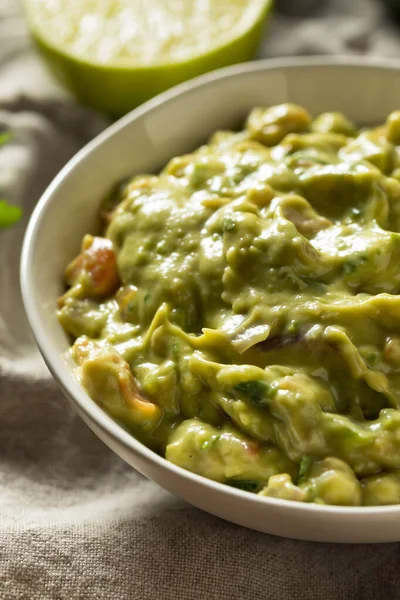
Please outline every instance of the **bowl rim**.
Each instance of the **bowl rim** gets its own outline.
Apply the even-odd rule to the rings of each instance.
[[[193,93],[200,87],[212,86],[216,81],[238,77],[247,73],[281,70],[297,70],[322,67],[331,69],[340,68],[387,71],[400,74],[400,60],[377,57],[356,57],[343,55],[334,57],[320,56],[307,56],[264,59],[227,67],[210,72],[178,85],[146,102],[109,126],[75,154],[58,173],[44,192],[33,210],[26,230],[22,247],[20,267],[20,279],[23,301],[28,320],[38,347],[48,368],[65,393],[81,412],[103,432],[121,444],[125,450],[138,455],[146,462],[151,463],[173,475],[181,477],[208,490],[260,505],[278,507],[282,510],[298,511],[300,517],[302,513],[312,513],[316,516],[322,517],[333,514],[349,519],[371,515],[379,516],[400,515],[400,505],[373,506],[369,507],[359,506],[355,507],[306,503],[260,496],[212,480],[175,465],[148,448],[116,422],[90,398],[84,389],[72,375],[59,354],[54,352],[52,343],[40,316],[40,310],[35,298],[35,281],[33,275],[34,250],[37,239],[40,235],[41,225],[48,206],[57,199],[57,189],[63,181],[87,155],[131,123],[162,105],[174,101],[175,98]]]

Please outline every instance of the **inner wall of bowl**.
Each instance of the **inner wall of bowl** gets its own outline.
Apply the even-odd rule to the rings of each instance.
[[[400,108],[400,71],[373,67],[362,68],[351,66],[339,65],[335,66],[290,67],[267,70],[265,66],[235,75],[224,75],[198,88],[194,87],[177,96],[169,94],[166,101],[148,110],[140,109],[91,144],[90,149],[74,159],[46,193],[47,202],[39,217],[33,240],[31,263],[35,283],[33,300],[39,312],[41,323],[55,345],[54,351],[64,354],[70,343],[55,318],[56,300],[63,287],[62,276],[66,263],[78,252],[82,236],[93,229],[97,221],[100,204],[113,185],[131,175],[156,171],[172,157],[190,151],[207,140],[208,136],[218,129],[236,127],[253,106],[265,106],[289,101],[303,104],[313,115],[323,111],[339,110],[358,123],[365,124],[380,123],[392,109]]]

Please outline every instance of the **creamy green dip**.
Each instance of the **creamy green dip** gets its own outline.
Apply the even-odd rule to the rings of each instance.
[[[94,400],[138,439],[177,465],[208,478],[265,496],[337,505],[379,505],[400,503],[400,111],[391,114],[381,128],[360,131],[341,113],[325,113],[313,119],[303,107],[287,104],[266,109],[254,108],[241,132],[219,132],[194,153],[172,159],[159,175],[135,176],[107,201],[103,213],[106,224],[103,237],[85,236],[81,253],[66,269],[67,292],[59,299],[59,321],[74,340],[72,348],[80,381]]]

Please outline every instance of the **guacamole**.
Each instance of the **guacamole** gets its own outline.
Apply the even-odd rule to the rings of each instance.
[[[193,153],[173,158],[159,174],[139,175],[120,186],[107,198],[102,211],[104,229],[101,236],[85,235],[80,253],[65,271],[66,292],[59,299],[58,319],[73,341],[71,352],[77,364],[77,376],[93,400],[133,435],[169,461],[204,477],[264,496],[307,502],[350,506],[400,504],[400,110],[389,115],[385,124],[372,129],[360,129],[341,113],[324,113],[313,119],[306,109],[292,103],[266,108],[254,108],[241,132],[220,131]]]

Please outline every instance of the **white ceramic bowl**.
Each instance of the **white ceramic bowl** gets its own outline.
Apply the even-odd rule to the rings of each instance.
[[[167,462],[137,441],[102,411],[89,397],[74,377],[72,361],[66,357],[68,341],[55,316],[56,299],[62,288],[62,273],[67,262],[77,253],[83,234],[92,228],[102,199],[112,185],[127,176],[160,168],[172,157],[192,150],[218,129],[237,125],[252,107],[293,101],[303,105],[315,114],[322,111],[339,110],[360,124],[380,123],[390,111],[400,108],[400,63],[344,59],[308,59],[259,61],[218,71],[182,85],[154,99],[131,113],[105,131],[78,153],[59,174],[41,198],[30,221],[23,248],[21,273],[23,296],[28,317],[38,345],[50,370],[83,419],[102,440],[133,467],[168,490],[196,506],[232,522],[267,533],[306,540],[340,542],[379,542],[400,540],[400,506],[361,508],[322,506],[259,497],[203,478]]]

